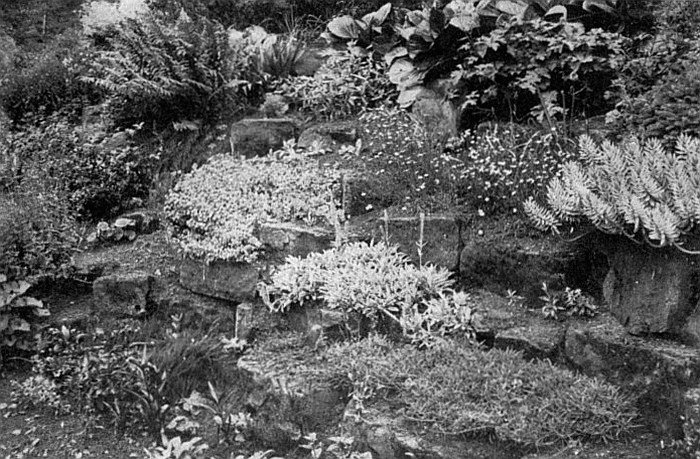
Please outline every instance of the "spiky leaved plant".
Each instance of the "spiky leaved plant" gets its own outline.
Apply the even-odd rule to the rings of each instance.
[[[598,144],[586,135],[580,138],[580,161],[567,162],[561,167],[559,175],[550,181],[547,190],[548,206],[541,206],[531,198],[524,203],[525,211],[538,228],[560,233],[564,227],[570,229],[591,224],[603,233],[624,235],[636,241],[642,240],[654,247],[672,246],[686,253],[696,253],[682,247],[688,236],[695,233],[700,217],[700,139],[682,134],[677,140],[674,151],[666,151],[659,140],[653,139],[643,142],[633,138],[619,145],[608,142]]]

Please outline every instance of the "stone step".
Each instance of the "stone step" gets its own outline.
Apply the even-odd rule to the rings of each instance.
[[[608,314],[604,314],[590,322],[577,324],[567,328],[564,351],[567,361],[575,368],[588,375],[602,377],[638,397],[637,405],[644,423],[657,434],[665,438],[683,438],[683,423],[681,418],[692,408],[686,395],[689,391],[700,386],[700,351],[691,347],[665,340],[635,337],[627,333],[615,318]]]

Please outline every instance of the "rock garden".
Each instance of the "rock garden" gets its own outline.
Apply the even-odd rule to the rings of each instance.
[[[511,458],[700,458],[700,116],[697,110],[700,8],[694,0],[469,0],[425,2],[220,0],[21,1],[0,11],[0,457],[288,459]]]

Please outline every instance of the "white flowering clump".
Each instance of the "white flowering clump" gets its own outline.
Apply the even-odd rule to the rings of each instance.
[[[340,187],[341,171],[321,166],[309,159],[297,156],[290,160],[264,158],[240,159],[229,156],[216,156],[205,165],[185,175],[169,194],[165,208],[167,216],[175,228],[175,237],[186,255],[203,259],[207,261],[220,260],[252,262],[258,258],[262,244],[256,235],[256,229],[262,222],[303,222],[309,225],[332,222],[329,217],[336,211],[336,200],[333,196]]]

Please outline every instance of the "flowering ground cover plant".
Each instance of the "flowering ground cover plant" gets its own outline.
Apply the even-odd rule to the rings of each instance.
[[[574,158],[573,148],[565,141],[561,141],[551,133],[538,129],[529,129],[513,124],[489,124],[475,133],[468,131],[448,143],[447,150],[462,161],[459,201],[472,211],[489,216],[507,213],[519,213],[522,209],[522,202],[530,196],[538,196],[541,189],[541,183],[549,181],[556,173],[560,165],[566,161]]]
[[[445,152],[441,143],[437,141],[405,110],[385,106],[372,110],[367,110],[359,117],[360,129],[360,136],[363,140],[362,151],[347,155],[345,159],[368,179],[368,186],[373,188],[370,192],[383,198],[381,205],[386,206],[397,205],[407,211],[421,210],[426,211],[447,207],[455,201],[463,165],[459,158]]]
[[[166,215],[175,227],[175,238],[186,255],[194,257],[201,257],[208,261],[223,260],[250,262],[257,260],[263,245],[256,235],[256,228],[260,223],[300,221],[309,224],[331,221],[336,208],[335,194],[340,187],[341,171],[333,168],[322,168],[312,161],[301,157],[282,159],[267,158],[239,159],[228,156],[216,156],[205,165],[184,176],[168,196],[165,206]]]

